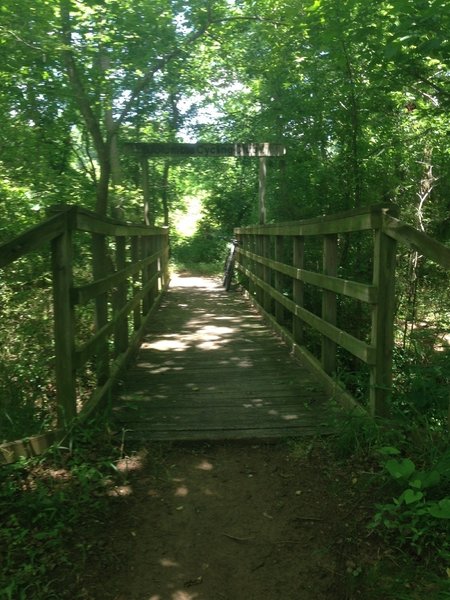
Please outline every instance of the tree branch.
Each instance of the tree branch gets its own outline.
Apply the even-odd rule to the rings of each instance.
[[[106,145],[101,130],[99,122],[92,108],[77,66],[73,52],[72,45],[72,36],[70,18],[70,14],[71,0],[60,0],[61,20],[61,32],[64,45],[63,52],[63,56],[65,63],[68,76],[74,90],[78,106],[95,146],[100,161],[105,156],[106,150]]]
[[[205,34],[211,23],[209,18],[205,25],[188,37],[183,45],[171,51],[157,61],[156,64],[148,69],[136,84],[129,98],[115,123],[112,133],[116,134],[120,126],[124,121],[129,113],[133,105],[136,101],[141,93],[150,83],[158,71],[162,69],[171,61],[182,54],[186,48],[193,44],[198,39]]]

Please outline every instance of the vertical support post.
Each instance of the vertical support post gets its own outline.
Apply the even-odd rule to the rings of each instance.
[[[133,236],[131,239],[131,260],[133,264],[138,262],[140,258],[140,238],[137,236]],[[141,314],[140,303],[133,309],[133,325],[134,331],[140,330],[141,322]],[[139,291],[140,285],[139,277],[139,273],[133,274],[133,296]]]
[[[271,239],[269,235],[263,235],[263,256],[266,258],[270,258],[270,245]],[[272,302],[270,294],[266,291],[264,291],[263,303],[263,307],[266,312],[270,314]],[[266,284],[271,285],[271,268],[267,266],[264,266],[263,273],[263,279]]]
[[[284,237],[279,235],[275,236],[275,260],[279,262],[283,262],[284,258]],[[278,323],[283,324],[285,319],[285,310],[283,306],[279,302],[275,302],[275,316]],[[278,292],[283,293],[283,289],[284,277],[280,272],[276,271],[275,276],[274,287]]]
[[[116,356],[126,351],[128,346],[128,319],[125,314],[115,325],[114,338],[114,348]],[[126,267],[126,239],[123,235],[119,237],[116,237],[116,265],[118,272]],[[118,284],[114,297],[114,312],[118,313],[127,303],[127,278],[124,281]]]
[[[337,234],[329,234],[324,236],[323,245],[323,274],[336,277],[338,266],[338,239]],[[322,336],[322,365],[325,372],[330,375],[336,372],[337,358],[336,350],[337,348],[336,343],[325,336]],[[322,319],[333,325],[336,325],[337,307],[336,295],[334,292],[323,290],[322,295]]]
[[[167,232],[159,236],[159,246],[161,254],[161,289],[165,289],[169,281],[168,264],[169,257],[168,256],[168,236]]]
[[[141,168],[142,188],[144,204],[144,223],[147,225],[153,225],[155,217],[154,212],[154,208],[151,201],[150,194],[149,168],[148,163],[148,159],[145,157],[141,157]]]
[[[266,208],[265,203],[266,185],[267,165],[267,161],[266,157],[260,157],[259,160],[259,203],[258,201],[259,224],[265,224],[266,220]]]
[[[304,236],[295,236],[293,240],[293,266],[300,270],[304,268]],[[304,328],[303,321],[298,317],[294,315],[293,318],[293,337],[295,342],[300,345],[304,345]],[[294,278],[293,287],[293,300],[297,306],[304,307],[304,282]]]
[[[255,234],[250,234],[247,238],[248,245],[247,248],[250,252],[255,253]],[[255,295],[257,290],[257,286],[251,278],[249,284],[249,293],[253,296]],[[254,259],[248,259],[248,268],[252,274],[255,274],[255,267],[256,265]]]
[[[92,238],[93,260],[93,277],[94,281],[104,278],[110,271],[110,265],[108,259],[106,240],[106,236],[99,234],[93,234]],[[96,363],[97,381],[98,385],[102,385],[109,379],[109,352],[107,340],[104,340],[98,350]],[[100,331],[108,322],[108,295],[106,291],[95,298],[95,327],[96,331]]]
[[[154,303],[158,293],[158,260],[156,257],[151,263],[144,268],[143,273],[143,286],[145,287],[150,280],[154,281],[144,298],[143,303],[143,316],[147,315]],[[142,244],[143,250],[142,254],[144,259],[157,253],[157,236],[153,235],[149,235],[142,238]]]
[[[263,256],[264,252],[263,241],[263,235],[256,235],[256,246],[255,251],[258,256],[259,257]],[[259,305],[262,305],[263,303],[264,294],[262,289],[258,284],[256,291],[256,299]],[[259,279],[263,279],[264,269],[263,265],[258,262],[255,266],[255,273]]]
[[[72,233],[71,212],[67,213],[65,232],[52,241],[53,302],[54,320],[55,364],[57,399],[57,411],[58,427],[65,428],[76,415],[76,386],[74,360],[74,312],[71,297],[71,292],[73,284],[72,265]]]
[[[142,236],[140,239],[140,254],[142,259],[147,258],[151,253],[150,242],[150,238],[147,236]],[[142,315],[145,317],[149,310],[151,305],[151,290],[148,290],[144,296],[142,302]],[[151,269],[152,265],[146,265],[143,267],[142,276],[142,285],[143,289],[147,286],[152,274]]]
[[[372,324],[371,343],[375,348],[375,365],[371,366],[370,373],[370,408],[373,416],[388,416],[389,410],[389,402],[392,386],[392,360],[394,337],[395,287],[396,241],[385,234],[381,228],[375,231],[374,246],[374,262],[373,283],[378,292],[377,304],[373,305],[372,316]]]
[[[249,242],[249,234],[242,234],[240,240],[240,246],[243,250],[250,251]],[[242,257],[242,264],[245,269],[250,270],[250,260],[246,257]],[[244,286],[250,294],[251,287],[250,289],[250,280],[246,275],[243,281],[244,281]]]

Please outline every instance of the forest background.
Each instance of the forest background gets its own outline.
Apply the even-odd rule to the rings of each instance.
[[[255,0],[191,1],[104,0],[100,1],[46,0],[4,1],[0,9],[0,71],[2,126],[0,133],[0,196],[3,208],[0,226],[0,242],[8,240],[45,216],[47,207],[59,203],[74,204],[139,223],[144,220],[141,163],[122,148],[125,141],[277,142],[287,145],[285,158],[268,159],[266,199],[269,222],[300,219],[378,203],[398,205],[402,219],[446,244],[450,240],[449,79],[450,43],[450,6],[446,0],[400,0],[372,3],[356,0],[274,1]],[[257,222],[258,162],[247,158],[151,158],[149,184],[153,206],[147,221],[171,225],[173,259],[181,263],[211,263],[222,259],[225,239],[232,234],[233,227]],[[415,252],[403,250],[399,262],[396,359],[404,374],[396,382],[406,400],[400,406],[409,415],[427,413],[441,423],[448,404],[448,281],[444,271]],[[39,320],[52,322],[48,294],[38,294],[49,285],[46,260],[38,255],[10,266],[1,282],[7,328],[3,330],[0,384],[8,436],[25,434],[30,418],[41,428],[46,417],[36,415],[36,399],[41,406],[55,392],[40,361],[49,333]],[[370,279],[361,244],[342,240],[341,275],[352,271]],[[79,271],[87,248],[78,251]],[[21,417],[10,414],[19,404],[23,409]],[[358,395],[358,381],[346,381]],[[362,328],[350,306],[355,329]],[[38,344],[23,343],[31,334]],[[51,348],[43,353],[51,361]]]
[[[275,142],[287,146],[285,158],[268,159],[266,199],[269,222],[302,219],[380,203],[399,206],[401,219],[445,244],[450,244],[450,0],[189,0],[3,0],[0,9],[0,203],[0,244],[45,218],[48,207],[65,202],[135,222],[144,222],[141,164],[122,145],[127,141]],[[416,446],[425,449],[448,436],[450,288],[446,271],[412,251],[399,248],[397,289],[395,367],[393,410],[402,423],[414,428]],[[219,263],[223,258],[225,242],[235,227],[257,222],[258,160],[226,158],[171,158],[151,158],[149,184],[153,206],[147,221],[171,226],[172,257],[180,265]],[[0,339],[0,437],[9,441],[53,426],[55,390],[50,368],[53,360],[49,265],[46,257],[38,252],[5,269],[0,283],[2,328]],[[341,240],[340,273],[356,272],[361,280],[371,279],[363,242]],[[359,398],[365,395],[358,371],[350,364],[343,383]],[[349,305],[342,318],[361,330],[364,315],[355,314]],[[75,265],[80,278],[89,249],[79,246]],[[432,452],[417,461],[430,468],[437,455]],[[448,545],[440,558],[449,560]]]

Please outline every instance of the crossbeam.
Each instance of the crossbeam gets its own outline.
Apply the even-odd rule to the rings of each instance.
[[[153,142],[149,143],[141,142],[123,142],[124,150],[137,152],[140,156],[145,158],[161,156],[181,156],[204,157],[234,157],[239,158],[248,157],[252,158],[281,157],[286,154],[286,147],[281,144],[269,143],[171,143]]]

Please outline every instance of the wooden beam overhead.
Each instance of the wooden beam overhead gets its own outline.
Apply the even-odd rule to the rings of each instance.
[[[286,147],[281,144],[269,143],[176,143],[170,142],[166,143],[158,142],[147,143],[141,142],[124,142],[123,146],[125,150],[138,153],[141,157],[174,156],[211,157],[249,157],[253,158],[272,157],[283,157],[286,153]]]

